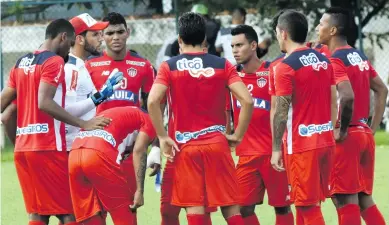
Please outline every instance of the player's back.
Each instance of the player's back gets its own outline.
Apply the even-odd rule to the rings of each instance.
[[[222,136],[221,131],[225,131],[225,118],[226,98],[227,88],[231,75],[235,76],[240,80],[236,73],[236,69],[225,59],[205,53],[193,53],[189,54],[183,54],[172,58],[161,65],[160,71],[165,71],[168,75],[168,84],[170,85],[167,93],[168,99],[170,117],[173,121],[173,127],[176,141],[180,143],[185,143],[191,140],[191,144],[200,139],[217,140]]]
[[[343,70],[347,75],[349,79],[353,89],[354,93],[354,107],[352,119],[350,125],[356,126],[358,125],[368,127],[367,123],[369,115],[370,103],[370,78],[377,76],[377,74],[365,55],[360,51],[349,46],[346,46],[335,50],[332,56],[332,60],[336,60],[343,66]]]
[[[44,82],[52,85],[58,87],[54,99],[60,106],[64,107],[64,98],[65,94],[64,81],[64,69],[63,71],[64,62],[61,57],[52,52],[46,51],[29,53],[19,59],[11,72],[10,79],[11,86],[16,87],[17,95],[18,116],[17,125],[17,135],[15,151],[61,150],[66,148],[64,137],[65,135],[65,128],[63,123],[55,119],[38,108],[38,94],[40,82]]]
[[[277,66],[276,80],[275,87],[277,96],[280,96],[292,94],[292,102],[288,112],[287,131],[287,140],[288,154],[334,145],[334,140],[332,135],[331,112],[331,87],[334,83],[332,68],[328,59],[317,51],[307,48],[301,48],[292,53]],[[291,76],[292,78],[285,82],[278,77],[286,77]],[[290,88],[293,87],[292,93]]]
[[[132,143],[126,143],[129,141],[136,141],[129,137],[143,129],[153,139],[154,133],[149,116],[139,108],[134,106],[127,106],[125,107],[115,107],[98,113],[97,116],[103,116],[112,119],[112,123],[101,130],[86,131],[82,130],[77,134],[72,146],[72,149],[87,148],[98,150],[103,152],[114,160],[116,161],[118,156],[124,152],[126,146],[131,146]]]

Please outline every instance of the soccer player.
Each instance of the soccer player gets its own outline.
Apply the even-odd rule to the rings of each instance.
[[[354,110],[345,117],[340,115],[340,124],[337,124],[335,131],[336,138],[338,139],[333,157],[333,166],[330,183],[330,194],[336,199],[335,204],[341,225],[356,225],[361,224],[360,214],[365,221],[367,225],[380,225],[385,224],[384,218],[373,201],[372,194],[374,175],[374,164],[375,148],[374,135],[382,119],[385,108],[385,102],[388,91],[385,85],[378,75],[365,55],[360,51],[349,46],[347,42],[347,38],[350,16],[347,10],[340,8],[330,8],[323,15],[318,26],[316,28],[319,38],[319,42],[328,46],[332,54],[331,61],[336,79],[336,83],[341,84],[348,80],[350,81],[355,96],[354,103]],[[375,98],[374,105],[374,113],[370,127],[367,123],[369,115],[370,89],[374,91]],[[340,108],[344,110],[344,103],[340,101]],[[343,123],[349,123],[348,127]]]
[[[274,207],[276,214],[276,225],[287,225],[294,224],[294,219],[290,208],[288,183],[286,172],[278,172],[273,169],[270,163],[272,142],[270,127],[270,103],[271,97],[268,92],[269,66],[270,63],[260,60],[257,56],[256,52],[258,36],[253,28],[247,25],[239,25],[231,30],[232,39],[231,43],[232,51],[239,68],[240,76],[243,82],[247,87],[253,98],[254,102],[254,108],[253,115],[246,133],[242,141],[236,148],[236,155],[239,156],[239,161],[236,169],[237,173],[239,189],[239,203],[241,207],[241,213],[246,225],[258,225],[260,224],[254,212],[256,204],[262,204],[266,189],[268,194],[269,204]],[[234,121],[238,121],[241,106],[239,101],[233,97],[233,109]]]
[[[183,53],[163,63],[159,69],[157,77],[149,96],[148,104],[149,112],[158,136],[163,154],[170,160],[174,160],[174,180],[171,204],[186,208],[188,225],[205,225],[205,206],[214,207],[220,206],[224,217],[229,225],[243,225],[244,223],[240,213],[236,194],[238,190],[234,166],[227,140],[233,147],[241,141],[246,130],[251,116],[253,105],[252,99],[233,66],[226,60],[203,52],[202,43],[206,42],[205,31],[205,22],[202,16],[195,13],[184,13],[179,20],[179,44]],[[238,126],[233,135],[223,135],[225,128],[225,111],[227,86],[242,105]],[[166,92],[170,111],[169,117],[173,124],[169,129],[169,133],[174,135],[169,138],[163,126],[162,115],[159,105]]]
[[[8,85],[1,94],[1,113],[16,97],[17,113],[17,134],[15,146],[15,164],[24,199],[26,210],[29,215],[29,225],[46,225],[51,215],[56,215],[62,224],[68,225],[75,224],[70,195],[68,175],[68,157],[66,150],[64,122],[88,130],[102,128],[110,123],[109,119],[101,117],[85,121],[71,115],[63,109],[65,93],[64,74],[64,62],[68,57],[70,46],[75,37],[73,26],[67,20],[59,19],[50,23],[46,29],[45,41],[37,51],[27,54],[19,59],[11,71]]]
[[[286,170],[283,165],[281,148],[283,135],[286,129],[286,168],[291,189],[291,201],[295,203],[297,214],[297,224],[314,225],[325,225],[319,203],[327,197],[331,154],[334,148],[335,143],[332,130],[336,115],[335,111],[336,107],[336,89],[331,65],[326,57],[316,51],[304,45],[308,30],[308,23],[306,17],[297,11],[287,10],[279,16],[276,28],[277,39],[281,50],[287,53],[287,57],[276,66],[275,73],[275,82],[276,102],[273,123],[273,149],[271,161],[272,166],[278,171]]]
[[[69,158],[69,164],[70,186],[74,210],[77,221],[85,225],[101,225],[105,224],[105,218],[102,213],[108,211],[110,214],[114,223],[118,225],[137,225],[136,221],[132,220],[132,212],[144,204],[144,199],[143,195],[146,166],[146,160],[147,148],[155,136],[155,132],[151,122],[149,116],[139,108],[134,106],[129,106],[125,107],[117,107],[103,111],[97,114],[112,119],[112,123],[103,129],[88,131],[82,130],[76,135]],[[127,146],[133,146],[133,153],[134,169],[136,172],[136,191],[134,196],[131,191],[132,187],[125,173],[122,169],[120,165],[123,161],[127,160],[126,150]],[[133,133],[137,133],[136,138],[132,140],[126,137],[134,136]]]
[[[118,81],[122,79],[123,74],[114,69],[108,79],[106,84],[100,92],[96,92],[94,85],[84,63],[87,57],[94,55],[98,55],[101,53],[102,37],[102,30],[109,26],[108,22],[98,22],[86,13],[84,13],[71,19],[70,22],[74,27],[76,37],[69,54],[69,59],[65,66],[65,78],[66,88],[65,109],[70,113],[75,116],[85,120],[92,119],[95,115],[96,111],[95,107],[112,95],[114,90],[122,84]],[[65,124],[67,148],[70,149],[75,136],[78,132],[79,128]],[[111,84],[115,84],[113,89],[109,90],[105,88]]]

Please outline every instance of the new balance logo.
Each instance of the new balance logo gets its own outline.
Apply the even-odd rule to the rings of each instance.
[[[103,71],[101,75],[104,76],[109,76],[110,75],[110,71],[108,69],[107,71]]]
[[[299,58],[301,63],[304,65],[302,66],[312,66],[313,69],[318,71],[321,69],[319,68],[327,69],[328,67],[328,63],[324,61],[321,62],[319,59],[316,54],[311,52],[309,55],[303,55]]]

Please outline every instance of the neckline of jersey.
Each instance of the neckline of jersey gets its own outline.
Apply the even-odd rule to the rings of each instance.
[[[256,71],[257,72],[262,69],[264,68],[266,61],[262,61],[260,65],[254,73],[246,73],[243,68],[242,66],[242,71],[240,72],[242,72],[246,75],[256,75]]]

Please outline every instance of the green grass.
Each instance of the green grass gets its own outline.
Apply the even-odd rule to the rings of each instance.
[[[1,225],[18,225],[27,224],[28,218],[25,212],[23,200],[14,165],[12,161],[12,153],[8,151],[3,152],[2,156],[1,169]],[[381,132],[376,134],[376,142],[381,144],[376,151],[376,170],[374,196],[376,202],[384,216],[388,224],[389,222],[389,178],[388,174],[389,168],[389,164],[386,160],[389,158],[389,135]],[[159,213],[160,201],[159,202],[160,194],[154,191],[154,178],[147,178],[145,190],[145,206],[138,210],[138,224],[143,225],[156,225],[160,224],[160,217]],[[273,209],[266,204],[257,207],[256,212],[259,217],[261,224],[269,225],[274,224],[275,218]],[[337,225],[337,215],[331,201],[326,201],[322,207],[323,212],[327,225]],[[213,224],[218,225],[226,224],[219,211],[212,214],[212,218]],[[183,209],[179,217],[182,225],[187,224],[184,211]],[[52,218],[50,225],[57,225],[58,223],[56,218]],[[113,224],[109,218],[107,225]],[[383,146],[382,143],[388,143],[388,145]]]

